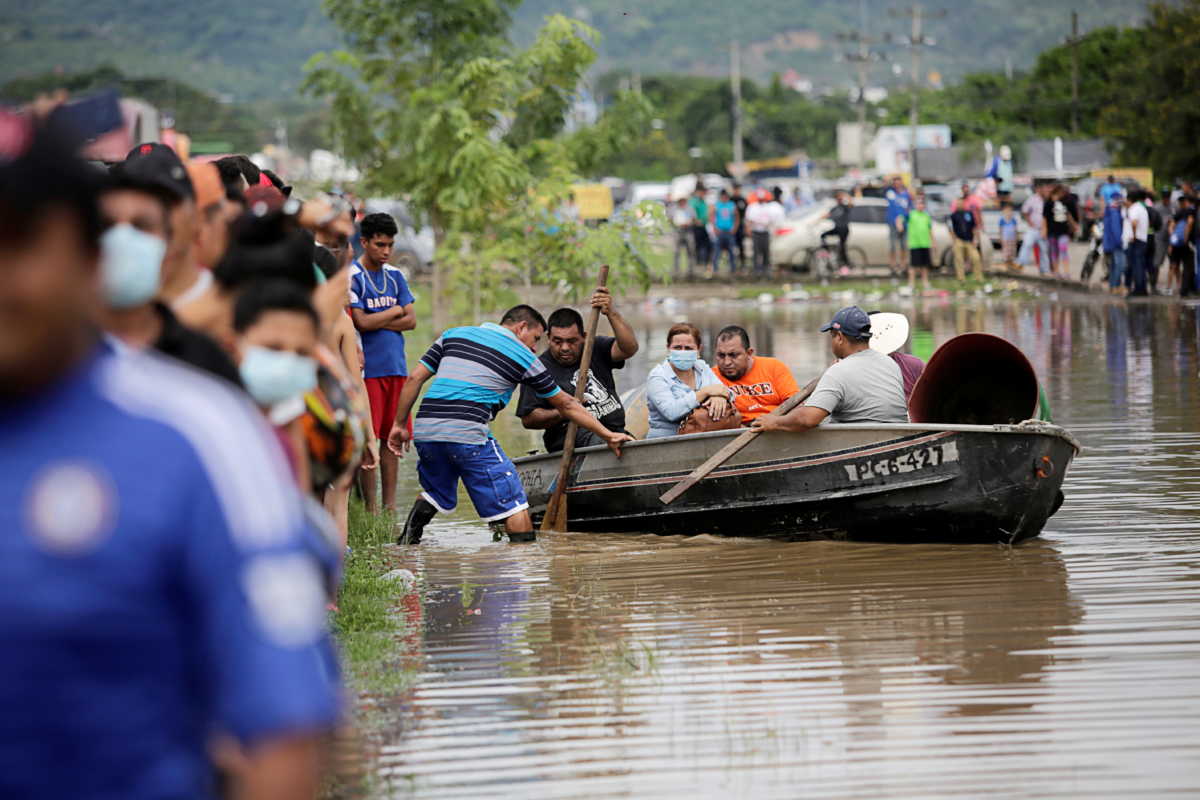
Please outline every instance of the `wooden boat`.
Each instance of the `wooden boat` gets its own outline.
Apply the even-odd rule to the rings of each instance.
[[[571,530],[673,533],[710,533],[746,536],[777,535],[849,538],[1018,542],[1036,535],[1064,500],[1060,485],[1079,444],[1058,426],[1032,421],[1014,425],[849,424],[824,426],[803,434],[773,432],[761,435],[726,464],[668,507],[658,497],[740,432],[724,431],[643,441],[628,444],[619,460],[605,446],[579,449],[567,489]],[[515,461],[535,516],[543,511],[556,478],[557,454],[520,458]]]
[[[620,460],[604,446],[578,449],[567,487],[571,530],[888,539],[1017,542],[1037,535],[1063,502],[1062,485],[1066,472],[1080,445],[1065,429],[1038,419],[1039,387],[1031,366],[1020,351],[1004,340],[984,334],[966,334],[951,340],[934,354],[910,398],[910,424],[826,424],[804,433],[764,433],[669,506],[658,497],[742,432],[734,430],[646,440],[627,444]],[[559,454],[544,454],[515,460],[535,518],[543,512],[557,476]]]

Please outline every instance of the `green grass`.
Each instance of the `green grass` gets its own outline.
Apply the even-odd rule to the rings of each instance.
[[[338,597],[338,612],[331,614],[331,627],[340,646],[347,678],[353,688],[364,693],[385,693],[402,689],[411,684],[416,675],[402,668],[397,662],[404,656],[398,640],[405,632],[404,620],[395,610],[398,600],[409,589],[401,582],[385,578],[385,574],[396,566],[387,547],[395,542],[397,522],[393,514],[369,515],[360,501],[353,499],[350,506],[349,527],[350,553],[345,560],[343,580]]]
[[[391,547],[395,540],[397,521],[394,514],[368,515],[360,500],[352,497],[349,512],[349,554],[345,559],[342,584],[337,599],[338,610],[330,614],[330,625],[339,648],[343,671],[354,701],[351,730],[334,736],[332,765],[320,794],[323,800],[352,800],[385,796],[386,788],[372,771],[367,752],[379,742],[392,722],[388,710],[393,705],[380,699],[403,692],[414,684],[419,673],[402,638],[408,631],[402,614],[397,607],[404,595],[424,588],[418,579],[416,586],[383,577],[398,564]]]

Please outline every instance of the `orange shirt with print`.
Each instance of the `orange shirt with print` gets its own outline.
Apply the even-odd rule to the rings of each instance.
[[[747,424],[756,418],[772,412],[789,397],[800,390],[790,371],[783,362],[770,357],[754,356],[751,368],[737,381],[728,380],[719,370],[715,370],[718,379],[730,388],[737,409],[741,414],[743,424]]]

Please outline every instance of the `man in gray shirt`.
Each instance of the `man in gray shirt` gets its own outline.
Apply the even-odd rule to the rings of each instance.
[[[908,419],[902,375],[898,365],[891,357],[870,349],[870,319],[866,312],[855,305],[838,311],[830,322],[821,328],[821,332],[831,332],[831,352],[840,360],[828,368],[806,403],[781,416],[771,414],[756,419],[750,427],[761,430],[780,430],[800,432],[816,427],[827,419],[837,423],[869,422],[878,423],[906,423]]]

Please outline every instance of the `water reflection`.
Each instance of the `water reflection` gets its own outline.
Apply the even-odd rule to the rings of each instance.
[[[426,580],[420,643],[411,649],[424,674],[416,689],[388,701],[395,713],[376,766],[398,797],[754,796],[759,797],[1154,795],[1197,790],[1200,755],[1200,571],[1200,440],[1196,397],[1198,324],[1195,306],[928,300],[902,309],[938,342],[967,329],[995,332],[1019,344],[1042,376],[1057,419],[1077,433],[1085,448],[1067,480],[1067,502],[1040,539],[1018,547],[796,542],[618,535],[551,535],[528,548],[496,544],[466,513],[431,526],[426,543],[403,555]],[[731,321],[746,325],[760,351],[786,359],[802,383],[827,363],[826,338],[817,332],[833,305],[780,307],[705,307],[665,316],[650,311],[636,321],[644,355],[618,376],[621,389],[634,385],[664,354],[669,323],[687,317],[709,335]],[[534,447],[537,440],[506,416],[500,434],[511,453]]]

